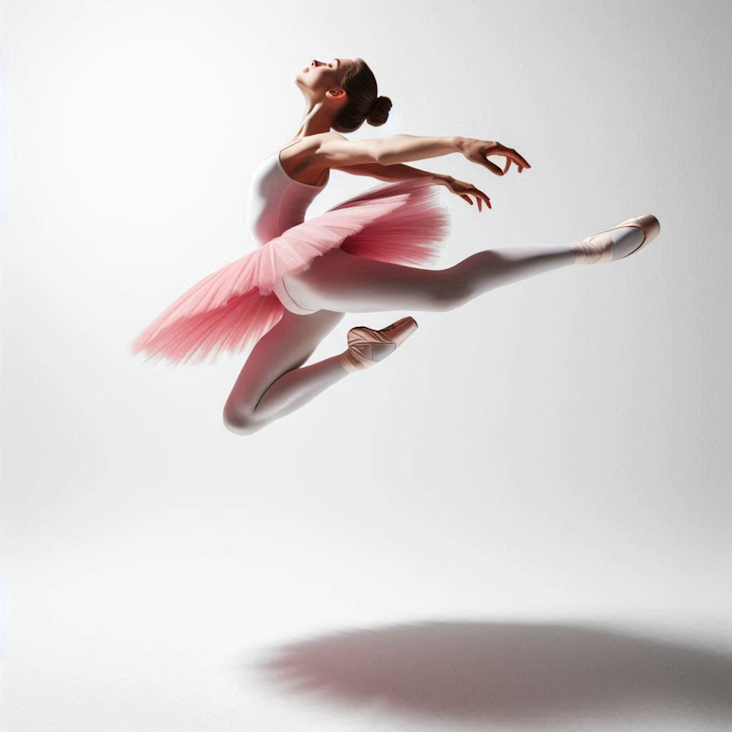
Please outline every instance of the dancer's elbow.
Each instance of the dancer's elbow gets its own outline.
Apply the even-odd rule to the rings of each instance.
[[[344,138],[329,138],[320,143],[315,155],[330,167],[335,168],[378,163],[383,150],[380,139],[372,139],[351,141]]]

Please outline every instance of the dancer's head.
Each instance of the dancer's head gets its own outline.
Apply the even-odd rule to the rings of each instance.
[[[309,104],[314,105],[320,103],[329,113],[331,127],[339,132],[352,132],[359,128],[365,121],[374,126],[382,125],[387,121],[392,104],[388,97],[378,95],[377,84],[374,74],[363,59],[335,58],[329,61],[313,60],[295,79]]]

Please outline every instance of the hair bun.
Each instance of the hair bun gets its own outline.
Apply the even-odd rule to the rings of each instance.
[[[385,96],[377,96],[372,105],[367,120],[373,126],[383,125],[388,119],[390,109],[393,105],[390,99]]]

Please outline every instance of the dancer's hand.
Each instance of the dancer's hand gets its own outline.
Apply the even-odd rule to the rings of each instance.
[[[468,194],[475,195],[478,207],[480,213],[482,210],[482,200],[486,202],[488,208],[493,208],[487,195],[471,184],[456,179],[451,176],[439,174],[435,176],[437,182],[472,205],[473,201]]]
[[[512,161],[517,165],[520,174],[524,167],[528,168],[532,167],[515,149],[507,147],[496,141],[488,141],[471,138],[461,138],[459,145],[461,151],[467,159],[488,168],[492,172],[500,176],[505,175],[508,171]],[[488,155],[497,155],[506,157],[506,164],[503,170],[498,166],[487,159]]]

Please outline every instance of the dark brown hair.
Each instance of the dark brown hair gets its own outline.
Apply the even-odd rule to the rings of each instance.
[[[356,130],[366,121],[373,126],[383,125],[388,119],[389,111],[393,105],[391,100],[385,96],[378,96],[377,84],[374,74],[363,59],[357,57],[346,71],[340,86],[346,91],[348,100],[334,120],[333,128],[340,132],[351,132]]]

